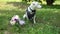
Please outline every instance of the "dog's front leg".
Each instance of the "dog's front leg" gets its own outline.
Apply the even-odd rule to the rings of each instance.
[[[23,17],[24,20],[26,18],[26,14],[24,14]]]
[[[28,21],[27,13],[26,13],[23,15],[23,19],[27,18]]]
[[[33,17],[34,25],[36,22],[35,20],[36,16],[35,16]]]

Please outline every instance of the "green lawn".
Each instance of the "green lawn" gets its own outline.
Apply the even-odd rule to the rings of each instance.
[[[0,0],[0,2],[21,2],[23,0]]]
[[[9,25],[9,22],[12,16],[17,14],[18,15],[19,15],[22,20],[22,17],[25,12],[26,7],[30,5],[28,5],[21,2],[20,5],[18,1],[17,3],[13,2],[12,3],[8,2],[7,3],[5,2],[1,2],[0,5],[0,34],[60,34],[60,5],[56,5],[52,6],[42,5],[43,6],[42,9],[38,9],[36,13],[36,22],[38,23],[34,24],[32,23],[26,20],[25,19],[26,23],[24,26],[21,26],[17,24],[13,26]]]

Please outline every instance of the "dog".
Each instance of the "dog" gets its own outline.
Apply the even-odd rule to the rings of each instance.
[[[15,15],[11,18],[10,23],[11,25],[15,25],[15,23],[17,23],[21,25],[24,25],[25,23],[25,21],[21,20],[18,15]]]
[[[35,23],[36,23],[35,19],[36,15],[35,16],[36,12],[36,8],[40,8],[39,9],[42,7],[38,2],[34,1],[35,2],[32,2],[30,6],[26,9],[26,13],[23,15],[23,19],[27,18],[28,19],[34,22]]]

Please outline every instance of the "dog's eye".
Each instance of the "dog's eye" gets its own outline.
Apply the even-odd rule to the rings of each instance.
[[[33,5],[35,5],[34,3]]]

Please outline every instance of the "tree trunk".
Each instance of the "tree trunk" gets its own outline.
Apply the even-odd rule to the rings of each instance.
[[[48,6],[49,5],[53,5],[54,0],[46,0]]]

